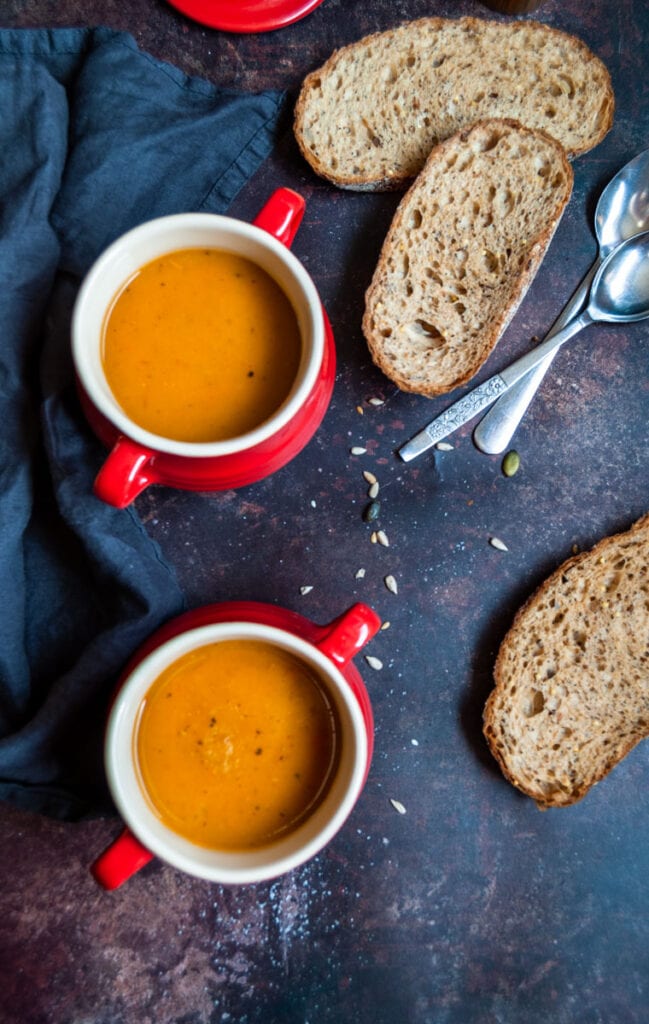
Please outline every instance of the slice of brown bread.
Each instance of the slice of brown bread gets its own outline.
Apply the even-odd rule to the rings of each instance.
[[[473,18],[423,18],[365,38],[335,52],[323,66],[305,79],[295,109],[295,136],[303,155],[317,173],[342,187],[375,190],[401,188],[418,173],[434,145],[480,119],[513,118],[530,127],[543,129],[559,140],[570,157],[593,148],[608,133],[613,120],[614,98],[608,71],[602,62],[576,37],[533,21],[500,22]]]
[[[569,805],[579,800],[649,733],[649,515],[645,515],[629,531],[604,539],[592,551],[572,557],[553,573],[518,613],[499,650],[495,668],[495,686],[484,710],[484,735],[506,778],[544,808]]]
[[[474,125],[436,147],[416,180],[397,208],[366,298],[363,331],[375,363],[403,390],[432,396],[447,392],[470,379],[486,360],[510,320],[538,269],[572,191],[572,171],[561,145],[546,134],[511,121],[491,120]]]

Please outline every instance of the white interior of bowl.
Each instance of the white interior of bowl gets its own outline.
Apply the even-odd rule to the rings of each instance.
[[[216,215],[191,213],[174,215],[147,222],[119,238],[100,256],[85,278],[76,301],[72,321],[72,352],[76,371],[84,389],[95,406],[119,431],[147,448],[192,459],[227,455],[256,446],[284,427],[296,414],[314,387],[322,364],[324,349],[324,327],[322,309],[314,284],[304,268],[290,250],[267,232],[247,223]],[[232,439],[207,443],[183,442],[161,437],[140,427],[129,418],[114,397],[103,371],[101,353],[104,318],[116,295],[130,278],[146,263],[168,252],[193,247],[208,247],[236,253],[253,261],[268,273],[284,291],[295,309],[302,340],[302,355],[296,379],[287,398],[273,416],[253,430]]]
[[[368,737],[361,709],[347,682],[333,663],[313,645],[281,629],[245,622],[211,624],[182,633],[155,650],[136,667],[118,693],[108,724],[105,751],[107,777],[116,806],[128,827],[152,853],[187,873],[216,882],[238,884],[256,882],[275,877],[294,868],[316,855],[336,833],[349,815],[363,787],[368,755]],[[296,829],[273,844],[247,852],[225,852],[203,848],[181,837],[165,826],[155,812],[140,782],[134,747],[138,715],[142,700],[155,679],[175,660],[190,651],[205,644],[232,639],[253,639],[272,643],[304,660],[324,679],[330,697],[336,709],[341,732],[340,757],[338,768],[327,793],[312,815]]]

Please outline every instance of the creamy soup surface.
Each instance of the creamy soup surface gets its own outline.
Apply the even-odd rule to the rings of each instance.
[[[178,659],[156,679],[141,705],[135,740],[136,756],[143,787],[156,814],[172,830],[199,845],[220,850],[248,850],[262,847],[296,828],[314,810],[327,793],[339,759],[339,731],[334,710],[322,682],[310,666],[292,654],[266,642],[242,639],[208,644]]]
[[[299,368],[302,346],[297,316],[287,296],[271,276],[251,260],[221,250],[192,248],[172,252],[143,265],[114,298],[103,325],[102,356],[104,371],[114,397],[132,421],[155,435],[177,441],[203,443],[227,440],[249,432],[267,420],[288,398]]]

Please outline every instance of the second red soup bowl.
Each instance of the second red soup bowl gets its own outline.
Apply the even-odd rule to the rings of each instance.
[[[126,828],[92,866],[93,877],[106,889],[115,889],[155,856],[196,877],[227,884],[256,883],[288,872],[317,854],[335,835],[350,814],[363,789],[369,771],[373,746],[373,717],[368,693],[352,660],[379,629],[381,620],[366,604],[355,604],[328,625],[320,626],[288,610],[255,602],[235,602],[205,606],[179,617],[160,629],[127,665],[110,713],[105,744],[106,773],[113,797]],[[226,848],[221,844],[205,844],[170,825],[163,808],[152,797],[140,745],[142,722],[154,692],[159,693],[158,714],[172,729],[156,751],[162,771],[167,772],[166,758],[175,765],[172,785],[180,779],[180,813],[195,818],[194,802],[208,801],[199,814],[216,817],[219,828],[227,816],[225,793],[234,786],[237,803],[252,820],[262,798],[260,790],[269,785],[275,799],[277,766],[267,739],[274,722],[288,736],[311,737],[310,719],[282,715],[264,663],[252,690],[235,669],[207,679],[208,697],[204,696],[194,677],[182,677],[181,661],[205,657],[206,647],[243,641],[266,645],[301,664],[324,691],[335,727],[337,756],[322,797],[294,827],[252,848]],[[267,756],[255,758],[247,735],[241,742],[235,729],[226,729],[223,711],[226,691],[236,721],[266,715],[251,743]],[[185,786],[182,780],[189,760],[207,764],[200,782]],[[176,721],[174,686],[184,687],[189,709],[182,708],[181,718]],[[262,781],[245,773],[246,758],[262,771]],[[268,688],[271,704],[253,695],[258,687]],[[194,732],[199,721],[203,730],[196,746]],[[293,786],[302,787],[304,776],[296,774]],[[210,795],[203,797],[203,785],[209,786]],[[303,683],[290,682],[292,692]]]

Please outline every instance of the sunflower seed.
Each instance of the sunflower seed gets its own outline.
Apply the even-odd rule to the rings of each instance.
[[[438,451],[446,452],[454,450],[454,446],[446,442],[440,441],[435,446]]]
[[[355,456],[359,456],[367,453],[367,448],[359,446],[354,446],[350,449],[350,453]]]
[[[371,499],[375,499],[378,495],[379,491],[379,485],[378,481],[374,481],[371,485],[368,491],[368,495]]]
[[[377,479],[375,475],[371,472],[366,470],[367,471],[363,471],[363,476],[366,482],[371,485],[376,483]]]
[[[396,595],[398,592],[398,586],[396,581],[393,575],[387,575],[384,579],[385,586],[390,592]]]
[[[494,536],[489,539],[489,543],[495,548],[500,551],[507,551],[509,550],[506,544],[498,537]]]
[[[399,801],[391,798],[390,803],[397,812],[402,815],[406,814],[406,809],[404,805]]]
[[[365,660],[370,667],[375,670],[380,670],[384,667],[382,661],[378,658],[370,655],[366,655]]]
[[[356,580],[357,579],[361,579],[365,577],[366,572],[365,568],[362,568],[358,569],[355,575]]]
[[[377,539],[379,544],[385,547],[389,547],[389,542],[388,538],[386,534],[382,529],[377,532]]]
[[[309,593],[313,590],[313,586],[310,585],[300,586],[300,593],[303,597]]]

